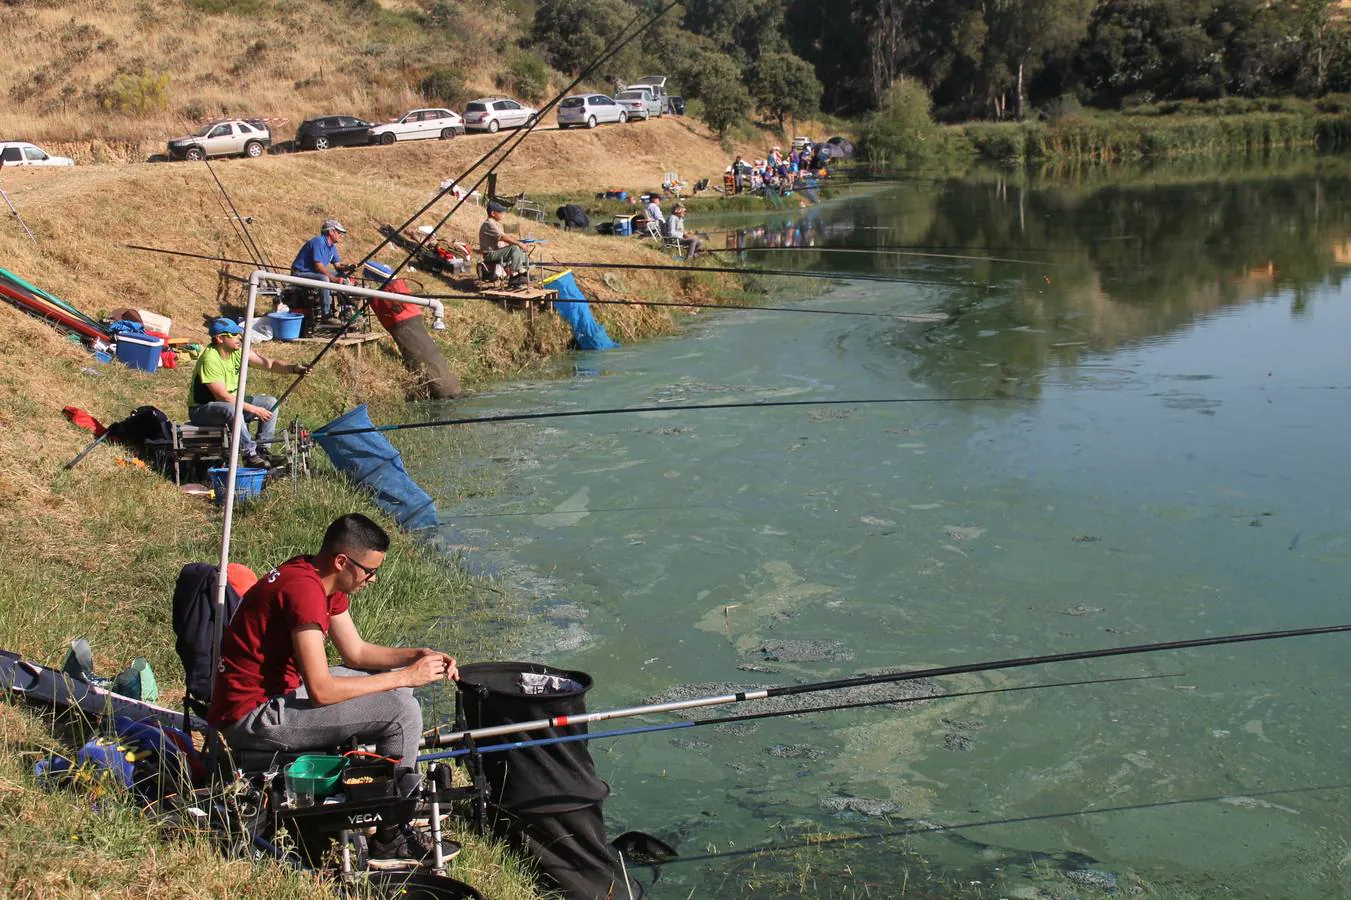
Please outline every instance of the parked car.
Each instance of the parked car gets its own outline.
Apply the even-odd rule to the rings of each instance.
[[[325,150],[339,146],[365,145],[370,142],[371,123],[353,116],[339,115],[327,115],[306,120],[297,128],[296,143],[299,149]]]
[[[558,106],[557,119],[559,129],[565,129],[575,125],[584,125],[589,128],[595,128],[598,124],[610,122],[626,123],[629,113],[614,99],[604,94],[571,95],[563,99]]]
[[[0,142],[0,164],[7,166],[74,166],[74,160],[70,158],[50,155],[35,145],[25,142]]]
[[[369,134],[371,142],[388,145],[398,141],[422,139],[448,139],[464,133],[464,122],[458,114],[450,110],[441,108],[414,109],[393,122],[372,127]]]
[[[671,114],[678,116],[684,116],[686,111],[686,103],[683,96],[666,96],[666,110]]]
[[[532,125],[539,113],[536,109],[523,105],[512,99],[499,97],[488,97],[471,101],[467,106],[463,121],[467,130],[478,130],[495,133],[502,128],[512,128]]]
[[[272,139],[268,127],[260,120],[233,119],[229,120],[217,120],[207,123],[196,134],[171,140],[167,144],[167,154],[170,160],[198,160],[210,157],[242,155],[253,158],[261,157],[271,145]]]
[[[636,86],[627,89],[616,94],[615,99],[626,111],[630,120],[640,117],[645,120],[662,114],[661,103],[648,87]]]
[[[661,104],[665,108],[667,80],[665,76],[653,75],[644,75],[628,86],[628,89],[647,88]]]

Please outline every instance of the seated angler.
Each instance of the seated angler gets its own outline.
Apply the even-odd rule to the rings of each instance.
[[[188,421],[195,425],[222,425],[232,422],[243,359],[243,327],[231,319],[222,317],[214,320],[209,327],[211,343],[198,358],[191,379],[188,398]],[[241,452],[244,463],[251,467],[267,468],[272,464],[266,453],[273,440],[276,424],[274,408],[277,402],[273,396],[258,394],[245,395],[243,408],[245,425],[241,432]],[[267,371],[301,374],[309,370],[308,365],[275,360],[250,350],[250,368],[257,367]],[[256,438],[250,436],[247,424],[258,421]]]
[[[350,739],[375,744],[376,752],[413,767],[416,761],[423,725],[421,710],[412,688],[459,677],[455,658],[431,648],[396,648],[366,642],[349,615],[350,597],[376,581],[389,545],[388,535],[374,522],[361,514],[347,514],[329,525],[317,555],[293,557],[263,577],[245,596],[224,633],[208,718],[232,748],[282,752],[333,748]],[[428,841],[405,825],[382,825],[369,846],[372,861],[423,861],[434,853]],[[325,642],[332,640],[344,665],[329,668]],[[412,790],[421,779],[410,772],[403,777],[402,790]]]
[[[523,241],[506,234],[501,220],[507,208],[496,200],[488,202],[487,216],[479,231],[480,251],[484,262],[490,266],[503,264],[511,275],[507,286],[514,288],[528,285],[529,258],[527,246]]]
[[[291,266],[291,275],[334,283],[347,283],[351,280],[340,271],[340,261],[339,243],[347,231],[337,219],[327,219],[322,223],[319,235],[311,238],[301,247]],[[331,324],[338,324],[339,320],[335,317],[331,290],[319,289],[322,321]]]

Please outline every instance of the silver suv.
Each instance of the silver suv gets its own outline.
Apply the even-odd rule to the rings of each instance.
[[[239,155],[255,158],[262,156],[273,142],[268,127],[259,120],[216,120],[207,124],[196,134],[168,141],[167,150],[169,159],[199,160],[209,157]]]

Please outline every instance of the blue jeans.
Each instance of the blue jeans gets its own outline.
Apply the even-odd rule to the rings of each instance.
[[[321,305],[321,315],[326,317],[332,314],[332,293],[327,289],[319,289]],[[331,282],[332,280],[329,276],[322,273],[302,271],[291,271],[293,276],[322,281]]]
[[[222,401],[214,401],[193,407],[189,411],[189,423],[196,425],[227,425],[233,420],[234,404]],[[256,440],[249,436],[248,422],[258,421],[258,417],[251,413],[245,412],[245,426],[241,431],[241,450],[244,455],[256,454],[259,443],[267,447],[273,442],[277,420],[276,411],[268,421],[259,421]],[[276,398],[268,395],[245,395],[245,403],[271,409],[276,402]]]

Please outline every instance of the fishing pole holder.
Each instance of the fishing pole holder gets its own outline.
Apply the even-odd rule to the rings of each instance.
[[[466,722],[461,695],[457,690],[456,695],[454,720],[457,733],[461,735],[460,742],[467,753],[458,758],[469,781],[469,785],[453,788],[450,784],[450,767],[434,764],[431,768],[429,780],[435,781],[437,777],[444,778],[444,784],[437,783],[435,788],[444,803],[467,803],[469,820],[476,834],[483,835],[488,831],[488,807],[489,785],[482,756]]]

